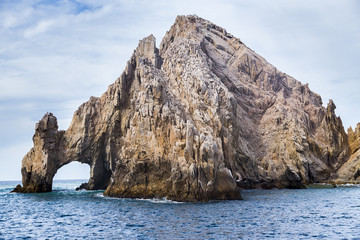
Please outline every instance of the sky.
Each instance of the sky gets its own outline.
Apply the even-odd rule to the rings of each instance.
[[[336,112],[341,118],[346,129],[350,126],[355,127],[360,120],[360,22],[360,1],[352,0],[254,0],[250,1],[234,0],[217,1],[213,0],[184,0],[180,1],[160,0],[147,1],[143,0],[114,1],[106,0],[0,0],[0,180],[21,180],[20,170],[22,157],[31,149],[35,125],[46,112],[52,112],[58,119],[59,129],[67,129],[75,110],[91,96],[100,96],[120,75],[140,39],[152,34],[156,37],[158,46],[165,34],[174,22],[177,15],[195,14],[224,28],[280,70],[304,83],[308,83],[311,90],[321,95],[325,106],[329,99],[333,99],[337,107]],[[85,179],[89,177],[89,166],[78,163],[72,163],[59,170],[56,179]]]

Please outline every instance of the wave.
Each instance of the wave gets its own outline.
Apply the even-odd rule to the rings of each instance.
[[[167,199],[166,197],[162,198],[121,198],[104,196],[102,191],[101,193],[100,193],[98,193],[94,196],[98,197],[111,200],[124,201],[144,201],[152,203],[161,204],[181,204],[186,203]]]
[[[185,202],[180,202],[172,200],[170,200],[165,197],[163,198],[152,198],[148,199],[144,198],[138,198],[135,200],[141,201],[145,201],[153,203],[158,203],[162,204],[165,203],[178,204],[182,204]]]
[[[347,184],[343,184],[335,185],[339,188],[360,188],[360,184],[352,184],[348,183]]]

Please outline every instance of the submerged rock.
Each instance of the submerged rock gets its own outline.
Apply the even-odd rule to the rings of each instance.
[[[122,74],[100,98],[91,97],[89,101],[81,105],[75,113],[70,127],[65,131],[58,131],[56,119],[52,114],[46,114],[36,127],[34,138],[34,146],[24,158],[22,164],[23,192],[38,192],[51,191],[53,178],[57,170],[69,162],[76,161],[89,164],[91,168],[88,189],[106,189],[104,195],[116,197],[144,198],[163,197],[179,201],[205,201],[213,199],[241,199],[240,188],[303,188],[308,184],[327,180],[351,156],[348,140],[339,117],[334,114],[335,104],[330,100],[327,108],[323,108],[321,97],[310,90],[308,86],[281,72],[224,29],[196,16],[178,16],[174,24],[164,37],[158,50],[152,35],[140,41]]]
[[[19,193],[23,192],[24,192],[24,191],[23,187],[19,184],[10,192],[14,193],[12,192],[21,192]]]
[[[87,182],[86,182],[84,183],[83,183],[78,187],[75,189],[76,191],[85,190],[89,190],[89,186]]]

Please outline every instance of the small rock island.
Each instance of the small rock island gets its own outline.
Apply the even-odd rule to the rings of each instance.
[[[164,198],[179,201],[201,201],[231,199],[241,199],[240,189],[251,188],[304,188],[307,184],[323,182],[348,183],[360,182],[360,124],[346,133],[340,118],[335,115],[335,105],[332,100],[323,108],[321,96],[310,90],[308,86],[281,72],[224,29],[202,18],[193,16],[178,16],[157,50],[154,36],[149,36],[140,41],[121,75],[101,97],[92,97],[75,111],[70,127],[66,131],[58,130],[57,118],[48,112],[37,124],[33,138],[34,146],[23,159],[21,169],[23,186],[17,186],[13,191],[26,193],[51,191],[53,178],[59,168],[73,161],[90,164],[90,178],[86,190],[104,189],[105,196],[136,198]]]

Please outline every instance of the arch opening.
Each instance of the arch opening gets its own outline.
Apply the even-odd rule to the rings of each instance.
[[[54,176],[53,180],[53,184],[56,188],[56,185],[61,185],[68,184],[68,187],[71,188],[79,190],[82,189],[87,189],[88,183],[90,179],[90,165],[86,164],[87,163],[82,163],[75,161],[74,161],[65,165],[58,169]]]

